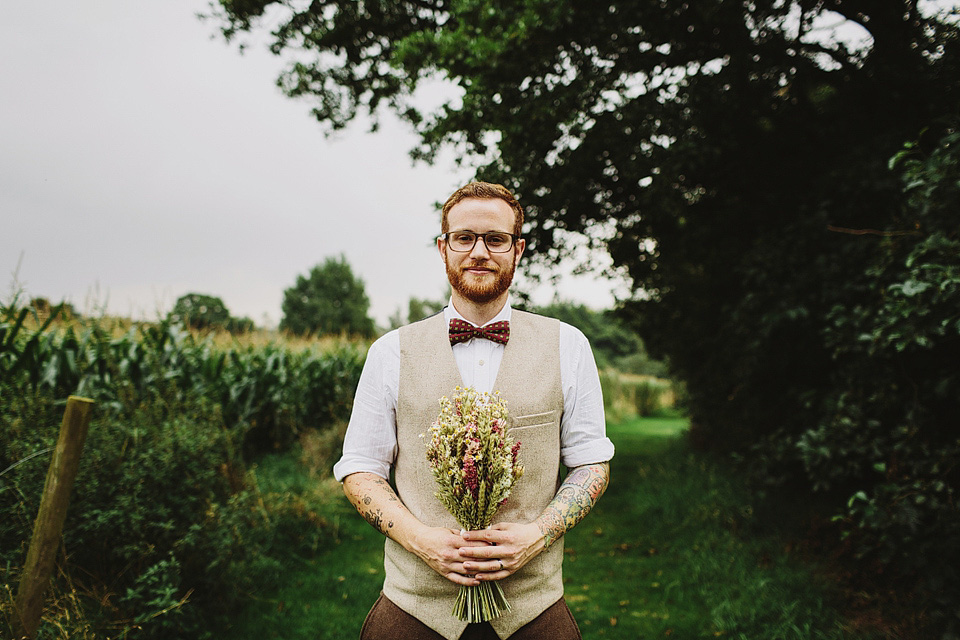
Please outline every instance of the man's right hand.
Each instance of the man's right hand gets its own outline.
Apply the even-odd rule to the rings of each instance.
[[[416,555],[441,576],[459,585],[476,586],[480,582],[473,577],[475,572],[467,573],[462,564],[470,559],[460,555],[459,549],[464,547],[489,545],[484,541],[466,541],[458,530],[424,525],[407,509],[388,482],[383,478],[368,471],[351,474],[344,478],[343,487],[345,494],[361,515],[374,527]]]
[[[474,573],[467,572],[464,568],[464,562],[472,559],[459,554],[460,548],[475,546],[487,546],[488,543],[481,541],[466,541],[461,535],[460,531],[446,528],[421,526],[417,532],[411,536],[409,542],[410,546],[403,545],[414,553],[441,576],[459,585],[468,586],[476,586],[481,583],[474,577]]]

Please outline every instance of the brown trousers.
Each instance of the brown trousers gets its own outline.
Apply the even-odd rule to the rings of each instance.
[[[360,633],[360,640],[444,640],[442,636],[400,608],[381,594],[368,614]],[[562,598],[536,618],[510,636],[511,640],[583,640],[572,614]],[[500,640],[489,623],[469,624],[459,640]]]

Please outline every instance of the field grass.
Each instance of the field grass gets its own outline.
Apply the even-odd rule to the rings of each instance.
[[[317,492],[326,506],[325,517],[330,525],[333,540],[328,548],[320,550],[316,557],[308,559],[290,559],[287,571],[288,579],[280,589],[259,599],[237,618],[229,635],[234,640],[262,640],[274,638],[288,640],[344,640],[357,638],[366,613],[376,598],[383,583],[383,537],[361,518],[343,495],[339,484],[331,478],[318,481],[310,477],[294,455],[284,454],[264,458],[258,465],[257,474],[261,491]]]
[[[594,510],[566,539],[564,574],[566,598],[586,638],[726,638],[768,640],[865,638],[845,632],[835,606],[837,595],[819,572],[785,552],[785,541],[756,522],[750,496],[727,468],[686,449],[682,436],[687,424],[683,418],[644,418],[610,426],[608,432],[617,447],[610,488]],[[231,635],[235,640],[356,639],[365,614],[376,597],[383,579],[381,536],[364,522],[344,499],[331,499],[329,516],[335,541],[314,559],[291,562],[284,587],[257,602],[236,619]],[[258,470],[263,490],[338,492],[340,487],[328,479],[318,485],[306,477],[291,456],[265,459]]]

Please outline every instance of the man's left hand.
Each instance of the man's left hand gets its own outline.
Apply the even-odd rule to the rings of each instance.
[[[544,535],[537,524],[498,523],[484,530],[460,532],[465,541],[481,541],[490,543],[486,546],[461,547],[459,555],[476,559],[465,561],[463,565],[466,572],[475,572],[477,580],[486,581],[494,581],[503,579],[516,572],[541,552],[544,548]]]

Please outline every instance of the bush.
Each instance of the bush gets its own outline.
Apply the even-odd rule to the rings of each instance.
[[[72,593],[87,617],[83,623],[96,629],[123,624],[134,638],[199,638],[216,626],[213,621],[235,609],[251,594],[276,582],[282,575],[280,557],[314,553],[328,534],[326,522],[301,497],[261,492],[237,455],[230,431],[223,425],[218,407],[204,400],[181,401],[159,396],[137,406],[128,414],[99,415],[92,422],[64,530],[65,561],[53,592]],[[41,495],[50,452],[17,465],[0,478],[0,565],[19,567],[23,561]],[[62,408],[48,397],[36,394],[5,406],[0,415],[0,432],[3,436],[0,470],[39,451],[47,451],[55,440]],[[10,585],[19,579],[15,572],[5,576]],[[10,600],[3,611],[9,615]]]
[[[808,292],[824,314],[803,313],[768,320],[758,331],[759,340],[796,340],[785,349],[798,357],[777,363],[759,359],[735,372],[742,386],[729,390],[732,401],[707,418],[714,424],[701,435],[717,437],[720,424],[735,435],[760,481],[768,487],[802,483],[832,501],[845,546],[863,577],[882,583],[897,582],[923,612],[924,637],[960,637],[960,474],[955,462],[960,458],[960,372],[960,228],[956,216],[960,206],[960,134],[951,129],[934,145],[910,144],[889,163],[903,176],[903,206],[885,226],[889,231],[874,230],[842,239],[835,256],[843,277]],[[773,400],[782,403],[779,412],[767,412]],[[777,415],[776,422],[757,420],[762,415]],[[743,416],[740,423],[729,424],[733,414]]]
[[[601,370],[601,385],[603,390],[604,406],[607,420],[618,422],[637,417],[644,417],[658,414],[675,406],[675,398],[673,386],[669,381],[652,377],[625,374],[612,369]]]
[[[0,308],[0,510],[0,565],[5,586],[0,595],[0,612],[8,625],[12,611],[12,588],[25,555],[63,407],[62,397],[79,392],[98,400],[63,534],[65,554],[50,593],[56,604],[46,612],[41,637],[72,638],[103,637],[107,632],[133,638],[204,638],[225,623],[222,617],[281,576],[282,557],[316,552],[329,530],[313,504],[302,497],[260,491],[245,461],[264,452],[288,447],[308,432],[332,447],[341,436],[363,360],[361,345],[342,345],[326,353],[311,347],[294,351],[281,344],[221,350],[167,322],[139,327],[119,335],[93,321],[56,330],[48,323],[26,331],[21,309]]]
[[[558,300],[548,305],[531,309],[536,313],[558,319],[579,329],[589,339],[598,367],[603,368],[613,367],[623,372],[640,375],[661,376],[667,371],[664,365],[650,358],[642,341],[636,333],[613,310],[595,311],[581,304]]]

